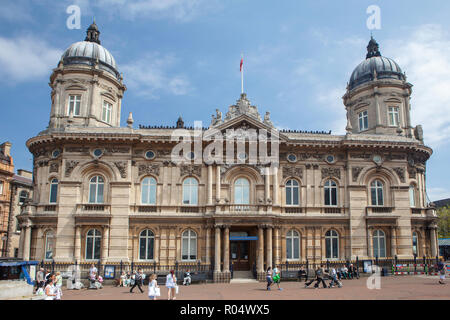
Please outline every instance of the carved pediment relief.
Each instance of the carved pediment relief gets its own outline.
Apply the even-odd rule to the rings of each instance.
[[[110,92],[102,91],[104,92],[99,93],[103,96],[107,98],[112,100],[112,101],[116,102],[116,97],[112,94]]]

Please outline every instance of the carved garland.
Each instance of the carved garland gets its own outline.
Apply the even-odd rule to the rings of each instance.
[[[126,161],[123,161],[119,162],[114,162],[115,165],[118,169],[120,173],[122,178],[126,178],[127,176],[127,163]]]
[[[338,168],[323,168],[321,169],[322,175],[322,179],[323,179],[327,177],[338,177],[336,178],[340,179],[340,169]]]
[[[200,177],[201,175],[201,165],[183,165],[181,166],[180,167],[180,174],[181,176],[188,175],[196,175]]]
[[[73,170],[78,164],[80,162],[71,160],[66,160],[65,176],[68,177],[70,176]]]
[[[153,164],[140,164],[138,167],[138,172],[139,176],[143,175],[144,174],[153,174],[159,177],[160,169],[159,165]]]
[[[364,168],[362,167],[352,167],[352,176],[353,182],[356,182],[359,176],[359,175]]]
[[[303,177],[303,169],[300,167],[283,167],[283,178],[292,177],[299,177],[301,180]]]
[[[400,179],[400,180],[403,184],[405,181],[405,169],[401,167],[396,167],[392,169],[396,172],[396,173]]]

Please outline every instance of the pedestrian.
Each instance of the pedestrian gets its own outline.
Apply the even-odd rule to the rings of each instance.
[[[278,290],[280,290],[281,292],[282,288],[280,286],[281,277],[281,273],[279,269],[275,266],[275,268],[273,268],[272,274],[273,282],[277,284]]]
[[[189,268],[184,274],[183,285],[189,285],[191,284],[191,280],[190,271]]]
[[[135,274],[134,284],[130,290],[130,293],[133,293],[133,290],[137,285],[142,294],[144,291],[142,289],[142,284],[143,280],[142,275],[142,270],[140,267],[137,272]]]
[[[44,279],[46,283],[49,281],[49,277],[52,273],[47,269],[45,269],[44,274],[45,274]]]
[[[120,277],[120,279],[119,286],[122,287],[126,286],[126,283],[127,277],[124,271],[122,271],[122,273]]]
[[[316,288],[317,289],[322,282],[323,288],[326,288],[326,284],[323,278],[325,274],[324,265],[319,265],[321,266],[317,268],[315,272],[315,278],[314,278],[308,282],[305,282],[305,288],[309,287],[309,284],[310,286],[312,282],[316,281],[314,288]]]
[[[310,286],[313,282],[317,280],[317,275],[319,271],[320,267],[317,267],[315,271],[315,275],[314,277],[309,280],[311,281],[306,281],[304,287],[306,288]]]
[[[98,271],[94,264],[91,264],[91,268],[89,270],[89,275],[90,285],[89,289],[97,289],[97,287],[95,285],[96,280]]]
[[[177,281],[176,277],[174,273],[174,270],[170,270],[170,272],[166,277],[166,284],[165,284],[168,289],[168,300],[172,300],[176,299],[175,295],[176,289],[176,285]]]
[[[272,289],[270,288],[274,281],[273,282],[272,275],[272,268],[269,266],[267,269],[266,274],[267,286],[267,290],[269,291]]]
[[[446,269],[443,258],[442,257],[438,263],[438,269],[440,278],[439,281],[440,284],[445,284],[445,279]]]
[[[156,296],[160,296],[160,290],[158,285],[157,284],[157,276],[156,274],[152,274],[149,279],[149,290],[148,294],[150,299],[152,300],[156,300]]]
[[[57,272],[56,275],[55,280],[55,284],[56,296],[55,300],[61,300],[62,295],[62,276],[60,272]]]
[[[329,274],[331,278],[331,281],[329,285],[329,288],[333,287],[336,283],[340,289],[342,287],[342,283],[337,279],[337,273],[335,268],[331,266]]]
[[[56,289],[54,285],[56,279],[54,274],[49,274],[48,276],[48,280],[45,287],[44,291],[45,295],[46,296],[44,300],[55,300],[57,294],[56,293]]]
[[[36,279],[37,285],[37,290],[36,292],[40,289],[44,290],[43,289],[45,284],[45,280],[44,276],[45,276],[43,267],[42,269],[41,267],[40,269],[37,273]]]

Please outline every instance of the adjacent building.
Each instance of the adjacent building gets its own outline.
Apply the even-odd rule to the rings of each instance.
[[[9,142],[5,142],[0,145],[0,257],[7,257],[7,238],[8,232],[11,191],[11,181],[14,175],[14,168],[13,159],[10,153],[12,144]]]
[[[50,78],[51,104],[48,128],[26,142],[34,158],[34,194],[31,202],[25,205],[19,217],[23,258],[68,263],[88,263],[100,261],[107,264],[135,262],[164,265],[194,262],[213,266],[215,281],[228,281],[231,270],[250,270],[254,264],[261,279],[264,275],[264,265],[277,265],[288,262],[383,257],[437,256],[436,213],[426,200],[425,165],[433,151],[423,143],[422,127],[411,124],[410,98],[413,88],[398,64],[391,59],[381,56],[376,40],[370,39],[365,59],[353,71],[343,101],[347,114],[346,135],[333,135],[328,132],[307,132],[299,130],[276,130],[267,111],[263,118],[244,92],[223,116],[218,109],[208,128],[188,128],[179,118],[174,126],[158,127],[141,125],[136,129],[130,112],[126,127],[120,126],[122,100],[126,87],[113,56],[100,43],[98,27],[94,23],[88,28],[85,40],[73,44],[66,50]],[[255,130],[277,140],[279,145],[267,143],[267,154],[276,155],[276,166],[251,157]],[[204,136],[187,152],[178,148],[180,139],[173,137],[181,133],[191,137]],[[217,161],[205,162],[196,148],[210,151]],[[223,154],[232,157],[233,163],[219,160]],[[184,157],[184,163],[174,161],[174,154]]]

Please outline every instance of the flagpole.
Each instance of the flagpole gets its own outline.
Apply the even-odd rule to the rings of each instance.
[[[244,93],[243,81],[243,77],[244,69],[243,64],[242,62],[241,75],[241,93]],[[241,61],[243,61],[243,52],[241,55]]]

